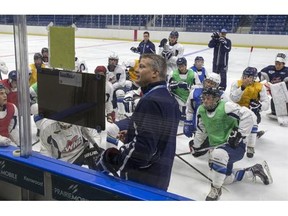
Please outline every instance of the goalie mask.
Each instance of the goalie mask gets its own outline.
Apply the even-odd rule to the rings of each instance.
[[[220,100],[221,94],[220,90],[217,88],[204,88],[202,94],[202,101],[204,108],[209,112],[214,112]]]

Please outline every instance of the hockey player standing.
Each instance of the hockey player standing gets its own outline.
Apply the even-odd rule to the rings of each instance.
[[[257,69],[254,67],[247,67],[243,72],[242,79],[236,81],[232,83],[230,93],[230,98],[233,102],[237,103],[241,106],[244,106],[248,108],[253,111],[257,118],[257,123],[253,127],[251,133],[247,138],[247,157],[251,158],[254,156],[255,150],[256,141],[258,130],[258,125],[261,121],[261,116],[260,112],[268,110],[270,105],[269,98],[267,94],[267,90],[263,84],[257,81],[255,81],[257,77]]]
[[[0,146],[6,146],[11,145],[15,146],[19,145],[19,137],[18,118],[18,110],[16,106],[14,104],[7,102],[7,97],[6,90],[4,85],[0,83]]]
[[[213,33],[211,37],[213,38],[209,41],[208,46],[210,48],[214,48],[213,55],[213,72],[220,74],[221,80],[220,87],[221,87],[225,90],[226,90],[227,84],[227,73],[228,69],[229,53],[231,50],[232,45],[230,39],[226,38],[227,30],[223,29],[219,32],[221,33],[215,32]]]
[[[108,148],[101,156],[97,162],[98,169],[104,171],[113,173],[120,171],[121,178],[152,186],[166,191],[169,185],[176,147],[176,136],[179,122],[180,114],[177,101],[171,96],[167,88],[166,77],[166,64],[165,59],[158,55],[154,54],[143,54],[140,61],[137,83],[141,88],[143,94],[133,114],[130,119],[129,128],[126,134],[125,143],[119,150],[116,148]]]
[[[245,137],[249,136],[254,123],[255,115],[247,108],[231,102],[220,101],[220,97],[221,93],[219,89],[215,88],[203,88],[202,98],[203,102],[199,107],[197,111],[198,122],[194,140],[190,141],[190,146],[193,151],[192,154],[196,157],[204,154],[209,151],[209,157],[208,164],[211,169],[211,176],[212,182],[210,191],[206,198],[206,201],[214,201],[219,199],[222,193],[222,185],[243,180],[247,178],[259,177],[265,185],[271,184],[272,180],[267,163],[264,161],[263,165],[259,164],[243,169],[233,169],[233,164],[243,158],[246,148],[245,141]]]
[[[164,57],[167,63],[167,70],[168,82],[172,74],[172,72],[177,69],[177,59],[183,57],[184,52],[184,48],[182,44],[178,43],[179,34],[178,31],[172,31],[169,36],[168,43],[166,38],[162,39],[159,46],[159,52],[158,54]]]

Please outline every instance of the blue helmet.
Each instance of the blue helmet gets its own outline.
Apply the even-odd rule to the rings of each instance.
[[[253,67],[247,67],[243,72],[243,76],[249,76],[247,77],[253,76],[251,77],[257,78],[257,73],[258,75],[257,68]]]
[[[187,61],[185,57],[180,57],[182,58],[178,58],[176,62],[177,66],[182,65],[188,66],[187,65]]]
[[[178,31],[172,31],[169,36],[170,37],[174,37],[178,38],[179,36],[179,35]]]
[[[13,70],[9,72],[8,77],[8,78],[10,82],[15,81],[17,81],[17,71],[15,70]]]

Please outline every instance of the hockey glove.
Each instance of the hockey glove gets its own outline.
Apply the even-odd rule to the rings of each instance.
[[[240,143],[243,139],[244,138],[240,132],[238,132],[238,128],[234,128],[231,132],[228,139],[227,143],[233,148],[236,149],[234,148],[238,147]]]
[[[182,81],[183,82],[179,82],[178,85],[178,87],[183,89],[188,90],[189,88],[188,89],[188,84],[187,83]]]
[[[174,89],[178,88],[178,82],[174,81],[171,81],[169,84],[169,89],[172,90],[176,90]]]
[[[166,45],[168,41],[166,38],[163,38],[160,43],[159,47],[164,47],[165,43]]]
[[[162,56],[167,60],[168,60],[172,57],[172,53],[169,51],[164,51],[166,50],[162,51]]]
[[[138,53],[138,49],[135,47],[131,47],[130,50],[135,53]]]
[[[213,39],[219,39],[220,36],[218,32],[213,32],[211,36]]]
[[[250,108],[254,113],[257,112],[259,113],[261,110],[262,105],[261,104],[260,102],[254,99],[251,99],[250,102],[249,108],[250,106]]]
[[[88,165],[89,169],[97,170],[95,169],[97,168],[95,163],[97,159],[101,154],[101,153],[105,150],[97,146],[92,147],[94,148],[89,148],[85,149],[83,153],[84,159],[84,164]]]
[[[192,140],[189,142],[189,146],[191,153],[194,157],[198,157],[203,155],[207,153],[208,151],[209,143],[207,138],[202,145],[201,143],[201,146],[198,148],[194,147],[194,140]]]
[[[193,137],[192,136],[194,129],[193,121],[185,120],[184,123],[183,132],[185,136],[191,138],[189,137]]]
[[[226,39],[222,37],[218,40],[224,45],[228,44],[227,43]]]
[[[118,160],[120,153],[120,152],[118,149],[114,148],[107,148],[109,149],[105,150],[97,160],[96,163],[96,170],[99,171],[106,173],[111,173],[115,176],[118,176],[117,171],[119,170],[120,166],[119,162],[118,164]]]

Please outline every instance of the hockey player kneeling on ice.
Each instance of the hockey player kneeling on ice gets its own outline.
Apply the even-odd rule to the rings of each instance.
[[[94,137],[98,137],[96,131],[91,129],[75,125],[57,121],[47,119],[43,119],[40,126],[40,136],[41,146],[40,153],[47,156],[81,166],[86,164],[91,169],[95,169],[95,161],[97,157],[104,149],[98,146],[99,140]]]
[[[278,53],[276,56],[274,65],[270,65],[262,69],[258,74],[260,81],[264,82],[266,81],[265,85],[269,93],[270,91],[270,84],[274,84],[282,82],[288,83],[288,68],[286,65],[285,67],[286,61],[286,55],[283,53]],[[275,95],[271,94],[272,97],[271,102],[271,114],[267,115],[270,117],[275,117],[276,119],[276,112],[274,103],[274,99],[279,99],[280,110],[281,108],[283,111],[282,106],[281,100],[285,100],[285,98],[283,98],[283,94],[278,95],[278,89],[276,89]]]
[[[264,85],[256,80],[258,73],[256,67],[247,67],[243,72],[242,79],[236,81],[232,83],[230,93],[230,99],[241,106],[244,106],[250,109],[255,114],[257,118],[257,122],[253,126],[251,133],[247,138],[247,157],[252,158],[255,152],[256,139],[258,132],[258,125],[261,121],[261,116],[260,112],[268,110],[270,105],[270,100],[267,94],[267,91]]]
[[[222,193],[222,185],[225,183],[231,183],[236,181],[240,181],[247,177],[259,177],[262,182],[267,185],[272,183],[272,178],[266,161],[263,165],[259,164],[243,169],[233,169],[233,164],[243,158],[246,148],[245,139],[251,132],[254,122],[255,115],[247,108],[239,105],[232,102],[220,100],[220,91],[216,88],[208,88],[203,90],[202,96],[203,104],[199,106],[197,113],[198,119],[197,129],[194,140],[189,143],[193,156],[199,156],[209,151],[209,159],[208,163],[212,173],[211,178],[211,189],[206,198],[207,201],[218,200]]]
[[[198,108],[201,104],[202,102],[201,98],[203,90],[202,86],[199,88],[193,88],[191,91],[187,100],[186,107],[186,119],[184,122],[183,133],[188,137],[192,137],[196,130],[196,113]],[[207,75],[203,82],[203,87],[206,88],[216,88],[219,86],[220,82],[220,75],[213,72],[212,72]],[[223,93],[221,96],[222,97]]]
[[[7,97],[6,90],[4,85],[0,83],[0,147],[3,146],[7,146],[11,145],[16,146],[20,144],[19,141],[19,136],[18,117],[18,110],[16,106],[12,103],[7,102]]]
[[[169,86],[168,86],[170,91],[175,98],[179,104],[179,108],[182,113],[181,120],[185,120],[186,116],[186,103],[191,89],[193,85],[197,84],[200,85],[200,81],[198,77],[198,74],[191,70],[192,69],[187,69],[187,61],[185,57],[182,57],[177,59],[177,65],[178,69],[174,70],[172,74],[172,76],[169,81]]]
[[[197,56],[196,58],[195,56],[194,65],[190,68],[196,73],[197,73],[198,76],[201,83],[202,84],[207,75],[207,72],[204,66],[204,58],[201,56]]]
[[[124,118],[125,110],[123,102],[124,98],[126,92],[130,90],[132,86],[132,82],[130,80],[126,80],[126,74],[124,66],[118,64],[119,60],[119,58],[117,54],[114,53],[109,56],[108,61],[108,65],[107,67],[108,71],[107,76],[108,80],[112,83],[114,91],[113,96],[112,102],[113,106],[114,109],[117,110],[116,117],[117,120],[120,120]]]

